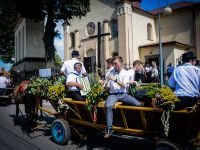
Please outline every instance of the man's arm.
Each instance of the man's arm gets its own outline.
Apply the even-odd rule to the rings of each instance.
[[[75,82],[66,82],[66,86],[72,87],[76,87],[80,90],[84,89],[83,88],[83,85],[79,83]]]
[[[175,84],[174,73],[176,72],[173,72],[168,81],[168,85],[172,88],[175,89],[175,88],[176,82]]]

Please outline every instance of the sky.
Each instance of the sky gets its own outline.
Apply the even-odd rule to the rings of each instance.
[[[141,8],[147,11],[152,10],[159,7],[159,3],[160,3],[160,7],[165,6],[172,3],[183,1],[198,2],[200,2],[200,0],[142,0],[141,4]]]

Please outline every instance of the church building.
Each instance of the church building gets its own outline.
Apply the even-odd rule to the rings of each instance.
[[[147,62],[156,61],[159,66],[159,37],[158,14],[160,14],[161,35],[163,52],[164,63],[165,67],[171,62],[175,67],[180,59],[181,61],[181,55],[185,52],[191,50],[200,58],[200,3],[190,2],[179,2],[169,5],[173,12],[169,15],[163,14],[164,7],[149,12],[140,8],[140,4],[141,0],[91,0],[91,10],[85,17],[72,19],[69,26],[64,26],[64,59],[66,60],[71,58],[71,51],[74,49],[79,50],[80,54],[88,72],[92,72],[99,68],[105,69],[105,60],[111,57],[112,53],[116,52],[123,57],[124,63],[124,68],[129,69],[132,65],[133,61],[139,59],[143,62]]]

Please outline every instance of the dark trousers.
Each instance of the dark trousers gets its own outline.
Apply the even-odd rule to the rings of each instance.
[[[175,105],[175,109],[177,110],[184,109],[186,107],[190,107],[194,106],[197,102],[199,99],[200,101],[200,98],[196,97],[182,96],[177,97],[179,98],[180,102],[177,102]]]
[[[83,95],[82,97],[80,91],[70,91],[69,95],[73,100],[84,101],[85,99]]]

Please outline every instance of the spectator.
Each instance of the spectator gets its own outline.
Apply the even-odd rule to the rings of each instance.
[[[149,63],[146,63],[144,70],[145,70],[146,80],[145,82],[147,83],[151,83],[151,82],[152,68]]]
[[[2,72],[0,72],[0,95],[1,95],[5,94],[7,85],[8,85],[8,81],[5,75],[5,71],[4,73]]]
[[[152,83],[157,83],[159,81],[158,76],[158,69],[156,64],[157,63],[153,61],[152,64]]]
[[[174,66],[173,68],[172,63],[169,63],[167,67],[167,75],[168,79],[169,79],[174,69]]]

